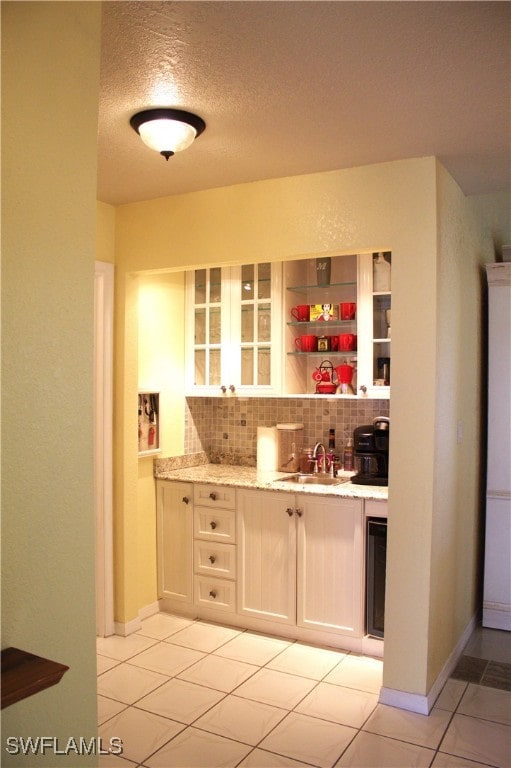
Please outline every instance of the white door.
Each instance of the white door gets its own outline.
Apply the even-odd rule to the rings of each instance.
[[[113,579],[113,531],[112,508],[112,420],[113,398],[113,300],[114,268],[112,264],[101,262],[95,262],[94,312],[94,479],[96,559],[96,633],[99,637],[114,634]]]

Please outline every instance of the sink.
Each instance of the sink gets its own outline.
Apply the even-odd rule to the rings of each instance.
[[[350,478],[349,477],[343,478],[320,474],[296,474],[281,478],[277,482],[287,482],[295,484],[326,485],[338,485],[344,483],[349,482]]]

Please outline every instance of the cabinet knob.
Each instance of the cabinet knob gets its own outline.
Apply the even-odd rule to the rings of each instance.
[[[232,392],[230,393],[234,393],[235,389],[235,385],[231,384],[230,386],[229,384],[229,390]]]
[[[213,530],[217,527],[217,523],[215,521],[211,521],[210,524],[211,529]]]
[[[215,590],[211,590],[209,593],[209,596],[214,599],[216,598],[217,594]]]
[[[212,492],[209,494],[209,498],[214,501],[218,498],[217,497],[216,493]]]
[[[290,517],[293,516],[294,512],[295,511],[291,508],[287,508],[286,512]]]
[[[303,510],[299,509],[297,509],[295,510],[298,517],[301,517],[303,514]]]
[[[188,504],[189,502],[189,498],[186,496],[185,495],[182,499],[183,503]]]
[[[208,558],[211,564],[214,564],[216,560],[216,557],[214,555],[210,555],[209,558]]]

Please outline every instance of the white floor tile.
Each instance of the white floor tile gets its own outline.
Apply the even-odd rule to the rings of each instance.
[[[307,768],[306,764],[302,762],[298,762],[289,758],[265,751],[257,748],[252,751],[240,764],[239,768]]]
[[[283,651],[290,646],[290,642],[276,638],[272,638],[249,632],[244,632],[224,645],[215,652],[216,655],[248,663],[260,665],[264,665]]]
[[[468,682],[451,678],[448,679],[434,705],[434,708],[441,709],[453,712],[455,711],[467,687],[467,683]]]
[[[370,693],[379,694],[382,685],[383,669],[383,660],[371,658],[353,654],[349,654],[328,674],[324,680],[326,682],[360,690],[366,691]]]
[[[153,753],[181,731],[185,727],[181,724],[135,708],[129,707],[99,727],[98,732],[105,744],[111,737],[117,737],[122,740],[123,748],[122,756],[137,763],[141,763]]]
[[[97,674],[100,675],[110,669],[114,667],[120,663],[118,660],[106,657],[107,656],[102,656],[98,654],[97,657]]]
[[[167,638],[167,642],[180,645],[207,653],[210,653],[239,635],[240,631],[238,630],[206,623],[202,622],[194,622],[193,624]]]
[[[450,755],[438,751],[432,764],[432,768],[486,768],[488,763],[475,762],[466,758]],[[489,765],[488,768],[492,768]]]
[[[103,755],[99,756],[98,761],[98,768],[132,768],[133,766],[137,766],[137,763],[118,756],[110,754],[111,755]]]
[[[230,692],[258,671],[259,667],[230,659],[226,659],[213,655],[208,655],[178,675],[179,678],[185,680],[209,687],[226,693]]]
[[[466,690],[457,711],[458,714],[463,714],[508,725],[511,725],[511,691],[509,691],[471,684],[469,684]]]
[[[433,709],[429,716],[419,714],[380,704],[363,727],[364,731],[378,734],[433,749],[437,748],[445,732],[452,714],[441,709]]]
[[[130,660],[131,664],[170,676],[176,675],[183,670],[192,665],[204,657],[203,653],[193,650],[176,646],[165,642],[161,642],[152,647]]]
[[[364,732],[360,732],[356,737],[336,764],[335,768],[428,768],[434,755],[434,751],[426,748]]]
[[[255,746],[286,716],[287,711],[258,702],[229,695],[195,722],[194,726],[225,737]]]
[[[277,753],[320,768],[330,768],[336,761],[356,734],[357,730],[292,712],[257,746],[263,749]]]
[[[137,634],[133,634],[125,637],[117,635],[101,638],[97,638],[97,651],[100,655],[121,661],[125,661],[129,658],[145,650],[155,644],[155,640],[150,638],[144,637]]]
[[[183,680],[173,679],[137,702],[137,707],[186,724],[190,724],[221,700],[226,694]]]
[[[97,699],[98,715],[98,725],[100,725],[126,708],[126,705],[120,702],[98,695]]]
[[[374,710],[378,702],[378,697],[374,694],[354,690],[326,683],[319,683],[296,708],[296,712],[356,728],[360,728]]]
[[[309,679],[276,671],[266,668],[262,668],[248,680],[236,689],[236,695],[286,709],[291,710],[308,694],[317,683]]]
[[[478,627],[474,632],[463,652],[466,655],[484,659],[507,663],[511,663],[511,633],[501,630]]]
[[[234,768],[246,754],[250,751],[251,747],[219,736],[189,727],[182,733],[143,763],[149,768]]]
[[[501,724],[462,715],[455,714],[441,746],[443,752],[485,763],[502,768],[508,768],[511,764],[511,726]]]
[[[194,619],[189,619],[164,613],[158,613],[142,621],[142,627],[137,634],[153,638],[158,640],[162,640],[194,623]]]
[[[299,643],[294,643],[267,664],[268,668],[317,680],[321,680],[326,675],[344,658],[345,654],[341,652],[319,648]]]
[[[126,663],[122,663],[99,677],[97,687],[98,693],[106,697],[128,704],[132,704],[168,680],[167,676]]]

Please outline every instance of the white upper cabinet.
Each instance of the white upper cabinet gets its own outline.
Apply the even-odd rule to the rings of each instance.
[[[349,397],[389,398],[390,368],[390,254],[378,255],[370,253],[285,262],[283,282],[284,394],[309,395],[318,393]],[[377,268],[383,270],[380,283],[376,285],[374,279]]]
[[[186,356],[186,394],[205,395],[229,395],[234,394],[273,395],[281,393],[281,264],[267,262],[233,267],[212,267],[186,272]]]

